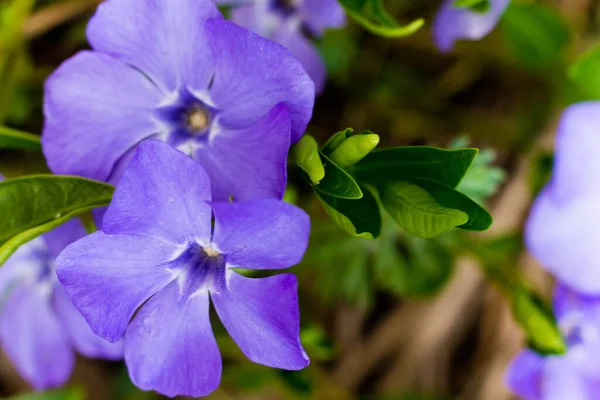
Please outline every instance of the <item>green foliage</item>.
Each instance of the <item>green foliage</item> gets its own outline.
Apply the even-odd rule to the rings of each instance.
[[[322,152],[328,156],[342,143],[351,136],[354,131],[351,127],[346,129],[338,132],[332,135],[327,141],[323,147]]]
[[[543,298],[536,293],[516,284],[513,289],[511,295],[511,299],[513,311],[515,318],[527,335],[529,346],[539,353],[544,355],[559,354],[565,354],[567,346],[558,326],[551,307]]]
[[[72,388],[68,389],[64,389],[53,391],[25,394],[8,398],[7,400],[85,400],[86,398],[85,391],[80,388]]]
[[[296,164],[308,175],[310,181],[314,184],[318,184],[325,176],[325,170],[319,154],[318,145],[316,141],[312,136],[305,134],[292,149],[292,155]]]
[[[363,180],[377,186],[392,181],[411,181],[422,178],[430,179],[452,187],[457,186],[471,165],[479,150],[473,148],[449,150],[425,146],[407,146],[375,150],[350,170],[359,180]]]
[[[383,188],[381,196],[382,203],[392,218],[404,229],[413,235],[425,238],[431,238],[439,235],[449,229],[464,224],[469,220],[469,216],[465,213],[455,209],[443,207],[425,190],[419,186],[406,182],[391,182]]]
[[[44,233],[53,229],[76,215],[98,207],[106,206],[110,203],[114,189],[111,185],[77,177],[46,175],[34,175],[0,182],[0,266],[21,245]],[[23,207],[24,203],[29,207]]]
[[[570,81],[578,91],[581,96],[586,100],[600,100],[600,46],[596,46],[581,55],[569,66],[567,71],[568,77]]]
[[[40,137],[29,133],[20,131],[3,126],[0,126],[0,149],[4,148],[11,149],[41,151]]]
[[[509,45],[518,61],[529,68],[547,68],[557,64],[562,60],[563,54],[570,38],[568,29],[558,12],[553,8],[537,2],[511,2],[501,21],[501,25]]]
[[[346,11],[346,13],[368,30],[373,33],[381,36],[390,38],[395,37],[401,37],[411,35],[424,25],[424,19],[418,19],[413,21],[407,25],[403,26],[397,23],[394,19],[385,9],[382,0],[339,0]]]
[[[368,131],[367,131],[360,134],[349,137],[338,146],[331,152],[330,157],[338,165],[343,168],[351,166],[357,163],[370,153],[379,144],[379,136]]]
[[[325,176],[315,188],[318,191],[324,194],[344,199],[359,199],[363,197],[362,191],[357,183],[352,176],[323,153],[320,154],[325,170]]]
[[[486,13],[490,8],[490,0],[454,0],[453,7],[458,8],[468,8],[475,12],[482,13]]]

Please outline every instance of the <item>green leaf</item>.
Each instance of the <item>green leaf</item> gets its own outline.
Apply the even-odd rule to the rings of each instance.
[[[348,128],[343,131],[339,131],[330,137],[323,147],[322,151],[325,155],[329,156],[337,147],[349,137],[350,137],[353,132],[353,128]]]
[[[319,154],[318,145],[315,139],[311,135],[305,134],[292,149],[293,158],[296,164],[306,173],[313,184],[317,184],[325,177],[325,170]]]
[[[550,305],[539,295],[521,286],[517,286],[512,292],[511,297],[513,312],[517,321],[526,333],[530,347],[539,353],[544,355],[557,354],[564,354],[566,351],[566,343],[558,327]]]
[[[391,181],[410,181],[421,178],[430,179],[451,187],[456,187],[468,170],[479,150],[473,148],[449,150],[426,146],[408,146],[376,150],[372,152],[361,161],[350,169],[357,178],[378,186]]]
[[[86,398],[84,389],[79,388],[73,388],[69,389],[64,389],[52,391],[37,393],[32,393],[20,395],[9,398],[5,400],[83,400]]]
[[[600,44],[587,51],[578,57],[569,67],[567,73],[569,79],[586,101],[587,100],[600,100]]]
[[[435,237],[448,230],[460,225],[464,224],[469,220],[469,216],[464,212],[454,209],[445,207],[439,204],[427,191],[416,185],[406,182],[392,182],[382,188],[381,198],[383,206],[398,225],[408,232],[416,236],[424,238],[430,238]]]
[[[424,25],[424,19],[418,19],[404,26],[398,24],[394,19],[385,9],[381,0],[340,0],[341,5],[345,8],[346,12],[350,16],[372,33],[385,37],[401,37],[411,35]]]
[[[381,232],[382,222],[380,208],[376,199],[369,189],[362,187],[363,198],[359,199],[344,199],[327,195],[327,194],[317,191],[316,194],[321,201],[327,213],[330,217],[339,227],[350,235],[368,239],[373,239],[379,236]]]
[[[320,153],[325,169],[325,176],[318,185],[315,186],[316,190],[322,193],[335,197],[347,199],[358,199],[362,198],[363,194],[359,186],[351,175],[332,161],[329,157],[322,153]]]
[[[46,175],[34,175],[0,182],[0,266],[21,245],[44,233],[48,232],[76,215],[90,210],[94,208],[106,206],[110,203],[114,189],[112,185],[77,177]]]
[[[39,136],[9,128],[4,126],[0,126],[0,149],[4,148],[11,149],[41,151],[41,145]]]
[[[475,12],[481,13],[485,13],[489,10],[491,5],[489,0],[454,0],[453,7],[458,8],[468,8]]]
[[[561,61],[565,49],[569,41],[569,30],[558,11],[550,6],[533,2],[511,2],[501,21],[501,25],[506,38],[517,60],[529,68],[543,68],[548,66],[555,65]]]
[[[465,212],[469,216],[468,220],[465,224],[458,226],[458,228],[477,231],[483,231],[488,229],[492,223],[492,217],[485,209],[465,195],[450,187],[428,179],[417,179],[414,183],[427,191],[440,205]]]
[[[379,143],[379,136],[368,131],[366,131],[358,135],[350,136],[331,152],[330,157],[333,161],[337,163],[340,167],[345,168],[355,164],[361,160],[371,152]]]

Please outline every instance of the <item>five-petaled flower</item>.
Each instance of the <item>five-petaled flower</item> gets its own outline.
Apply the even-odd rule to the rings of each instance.
[[[299,313],[296,277],[291,274],[281,274],[261,279],[251,279],[238,274],[233,268],[258,269],[283,269],[300,262],[308,243],[310,221],[305,212],[290,204],[274,199],[265,199],[231,203],[211,202],[209,178],[199,163],[160,141],[150,140],[141,144],[123,176],[103,220],[102,230],[86,237],[66,248],[57,259],[57,273],[68,294],[96,333],[111,342],[124,338],[125,358],[133,382],[143,389],[152,389],[169,396],[181,395],[204,396],[219,387],[222,364],[209,319],[209,297],[226,329],[250,360],[272,367],[295,370],[305,367],[310,362],[299,341]]]
[[[87,37],[94,51],[82,51],[67,61],[47,80],[44,110],[46,119],[42,140],[45,155],[53,172],[117,183],[138,144],[146,138],[158,138],[194,157],[202,164],[211,178],[213,200],[225,201],[232,196],[237,200],[261,198],[282,198],[286,182],[286,163],[289,146],[301,137],[311,116],[314,102],[314,84],[300,64],[284,47],[223,19],[211,0],[106,0],[88,24]]]
[[[562,356],[542,356],[531,350],[524,350],[513,362],[508,372],[507,383],[511,389],[525,400],[591,400],[597,398],[600,388],[600,364],[597,360],[600,356],[600,297],[591,297],[579,295],[564,286],[559,286],[555,292],[554,309],[561,329],[567,341],[568,347],[567,353]]]
[[[484,12],[480,12],[465,8],[459,8],[454,6],[455,0],[445,0],[438,13],[435,19],[433,27],[433,34],[436,45],[442,52],[448,52],[452,50],[456,41],[461,39],[476,40],[481,39],[487,35],[494,29],[510,2],[510,0],[490,0],[489,9]]]
[[[345,24],[345,12],[337,0],[216,0],[217,3],[230,4],[241,6],[232,11],[232,19],[237,23],[263,36],[279,43],[289,49],[302,64],[314,82],[318,93],[322,91],[326,81],[326,69],[323,61],[319,53],[305,34],[304,30],[315,37],[321,37],[327,28],[339,28]]]
[[[60,386],[66,383],[70,376],[75,362],[75,350],[88,357],[118,360],[123,356],[122,342],[110,343],[94,334],[83,317],[77,310],[58,281],[54,267],[55,259],[63,248],[86,234],[85,228],[79,220],[74,219],[35,239],[23,245],[11,256],[0,270],[0,295],[4,301],[0,312],[0,338],[3,349],[20,374],[37,390]]]

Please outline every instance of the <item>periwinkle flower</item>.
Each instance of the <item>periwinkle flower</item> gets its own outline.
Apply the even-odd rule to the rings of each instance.
[[[273,197],[282,198],[286,182],[286,163],[289,146],[301,137],[311,116],[314,102],[314,84],[296,59],[283,47],[223,19],[211,0],[108,0],[101,4],[88,26],[87,37],[94,51],[82,51],[62,64],[47,81],[44,106],[46,120],[42,140],[44,153],[53,172],[117,183],[137,144],[148,138],[160,139],[192,156],[200,162],[211,177],[213,199],[225,201],[231,196],[238,200]]]
[[[209,177],[199,163],[160,141],[150,140],[141,144],[123,176],[103,220],[102,230],[86,237],[66,248],[57,261],[58,275],[68,294],[96,333],[109,341],[124,340],[126,362],[133,382],[142,389],[154,390],[169,396],[181,395],[198,396],[207,395],[219,386],[222,364],[209,318],[209,298],[226,329],[250,360],[272,367],[295,370],[305,367],[310,362],[299,341],[299,313],[296,277],[291,274],[282,274],[260,279],[251,279],[238,274],[233,268],[262,270],[287,268],[299,262],[307,248],[310,224],[308,216],[299,208],[275,199],[267,199],[228,203],[211,202]]]
[[[54,267],[55,258],[65,246],[84,236],[86,232],[80,221],[74,219],[35,239],[21,246],[6,262],[0,270],[0,296],[2,303],[0,310],[0,337],[2,348],[17,370],[35,389],[40,390],[63,385],[69,378],[74,367],[76,351],[88,357],[118,360],[123,356],[122,343],[110,343],[95,335],[83,317],[77,310],[58,281]]]
[[[456,41],[461,39],[474,40],[479,40],[486,36],[494,29],[510,2],[510,0],[490,0],[490,8],[484,12],[475,11],[468,8],[458,8],[453,6],[456,0],[445,0],[438,13],[433,24],[433,32],[434,40],[438,48],[443,52],[448,52],[452,50]]]
[[[345,12],[337,0],[216,0],[216,3],[240,5],[232,11],[232,19],[237,23],[269,39],[276,41],[289,49],[302,64],[315,83],[317,93],[321,92],[326,82],[326,70],[323,60],[309,38],[305,35],[304,31],[316,37],[321,37],[327,29],[342,27],[345,23]]]
[[[580,292],[592,295],[600,295],[600,260],[598,256],[597,226],[600,222],[600,209],[597,204],[600,193],[600,133],[597,128],[600,121],[600,102],[585,102],[570,106],[563,113],[558,128],[555,146],[554,168],[551,179],[535,201],[526,225],[525,240],[529,249],[545,268],[568,286]]]
[[[514,392],[525,400],[596,400],[600,391],[600,365],[598,361],[600,357],[600,297],[592,297],[579,295],[564,286],[559,286],[555,292],[554,309],[561,329],[567,341],[568,347],[567,354],[560,356],[541,356],[531,350],[525,350],[514,359],[507,374],[507,384]]]

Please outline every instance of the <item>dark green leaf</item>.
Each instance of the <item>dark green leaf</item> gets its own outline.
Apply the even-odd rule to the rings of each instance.
[[[419,179],[413,182],[426,190],[439,204],[445,207],[463,211],[469,216],[468,222],[457,227],[462,229],[480,231],[486,230],[492,225],[492,217],[487,211],[475,202],[463,194],[450,187],[428,179]]]
[[[457,186],[471,165],[479,150],[473,148],[450,150],[424,146],[409,146],[375,150],[361,161],[351,168],[356,178],[379,186],[391,181],[410,181],[421,178],[431,179],[451,187]]]
[[[330,158],[322,153],[320,153],[325,169],[325,176],[318,185],[315,186],[316,190],[322,193],[332,196],[347,199],[358,199],[362,198],[363,194],[359,186],[351,175],[332,161]]]
[[[41,145],[39,136],[9,128],[4,126],[0,126],[0,149],[2,148],[24,150],[41,151]]]
[[[486,13],[490,8],[490,0],[454,0],[453,7],[458,8],[468,8],[475,12],[482,13]]]
[[[306,173],[313,184],[317,184],[325,177],[325,170],[319,154],[317,141],[311,136],[305,133],[298,143],[296,143],[292,149],[293,158],[296,164]]]
[[[521,286],[518,286],[512,290],[511,299],[513,312],[517,321],[524,330],[527,336],[529,344],[534,350],[544,355],[555,354],[564,354],[566,351],[566,343],[558,327],[550,305],[539,295]]]
[[[570,80],[586,100],[600,100],[600,46],[596,46],[579,56],[570,66],[568,70],[568,76]]]
[[[362,187],[363,198],[359,199],[344,199],[331,196],[318,191],[316,192],[330,218],[343,230],[351,235],[367,239],[372,239],[378,237],[381,232],[382,221],[379,204],[369,189]]]
[[[77,388],[73,389],[64,389],[53,391],[44,392],[38,393],[33,393],[25,394],[8,398],[7,400],[83,400],[86,398],[84,390]]]
[[[21,245],[67,221],[74,216],[97,207],[105,206],[110,203],[114,189],[111,185],[78,177],[46,175],[34,175],[0,182],[0,266]]]
[[[341,4],[349,15],[372,33],[385,37],[401,37],[411,35],[424,25],[424,20],[420,19],[413,21],[407,25],[403,26],[397,23],[392,16],[390,16],[384,8],[382,0],[340,0]]]
[[[343,131],[340,131],[331,136],[327,141],[323,147],[322,151],[325,155],[329,156],[333,150],[334,150],[343,142],[353,133],[353,128],[348,128]]]
[[[430,238],[435,237],[448,230],[460,225],[464,224],[469,220],[469,216],[464,212],[456,209],[444,207],[437,202],[435,198],[424,189],[417,185],[402,181],[400,182],[391,182],[381,188],[381,200],[384,207],[397,224],[410,233],[416,236],[424,238]]]

